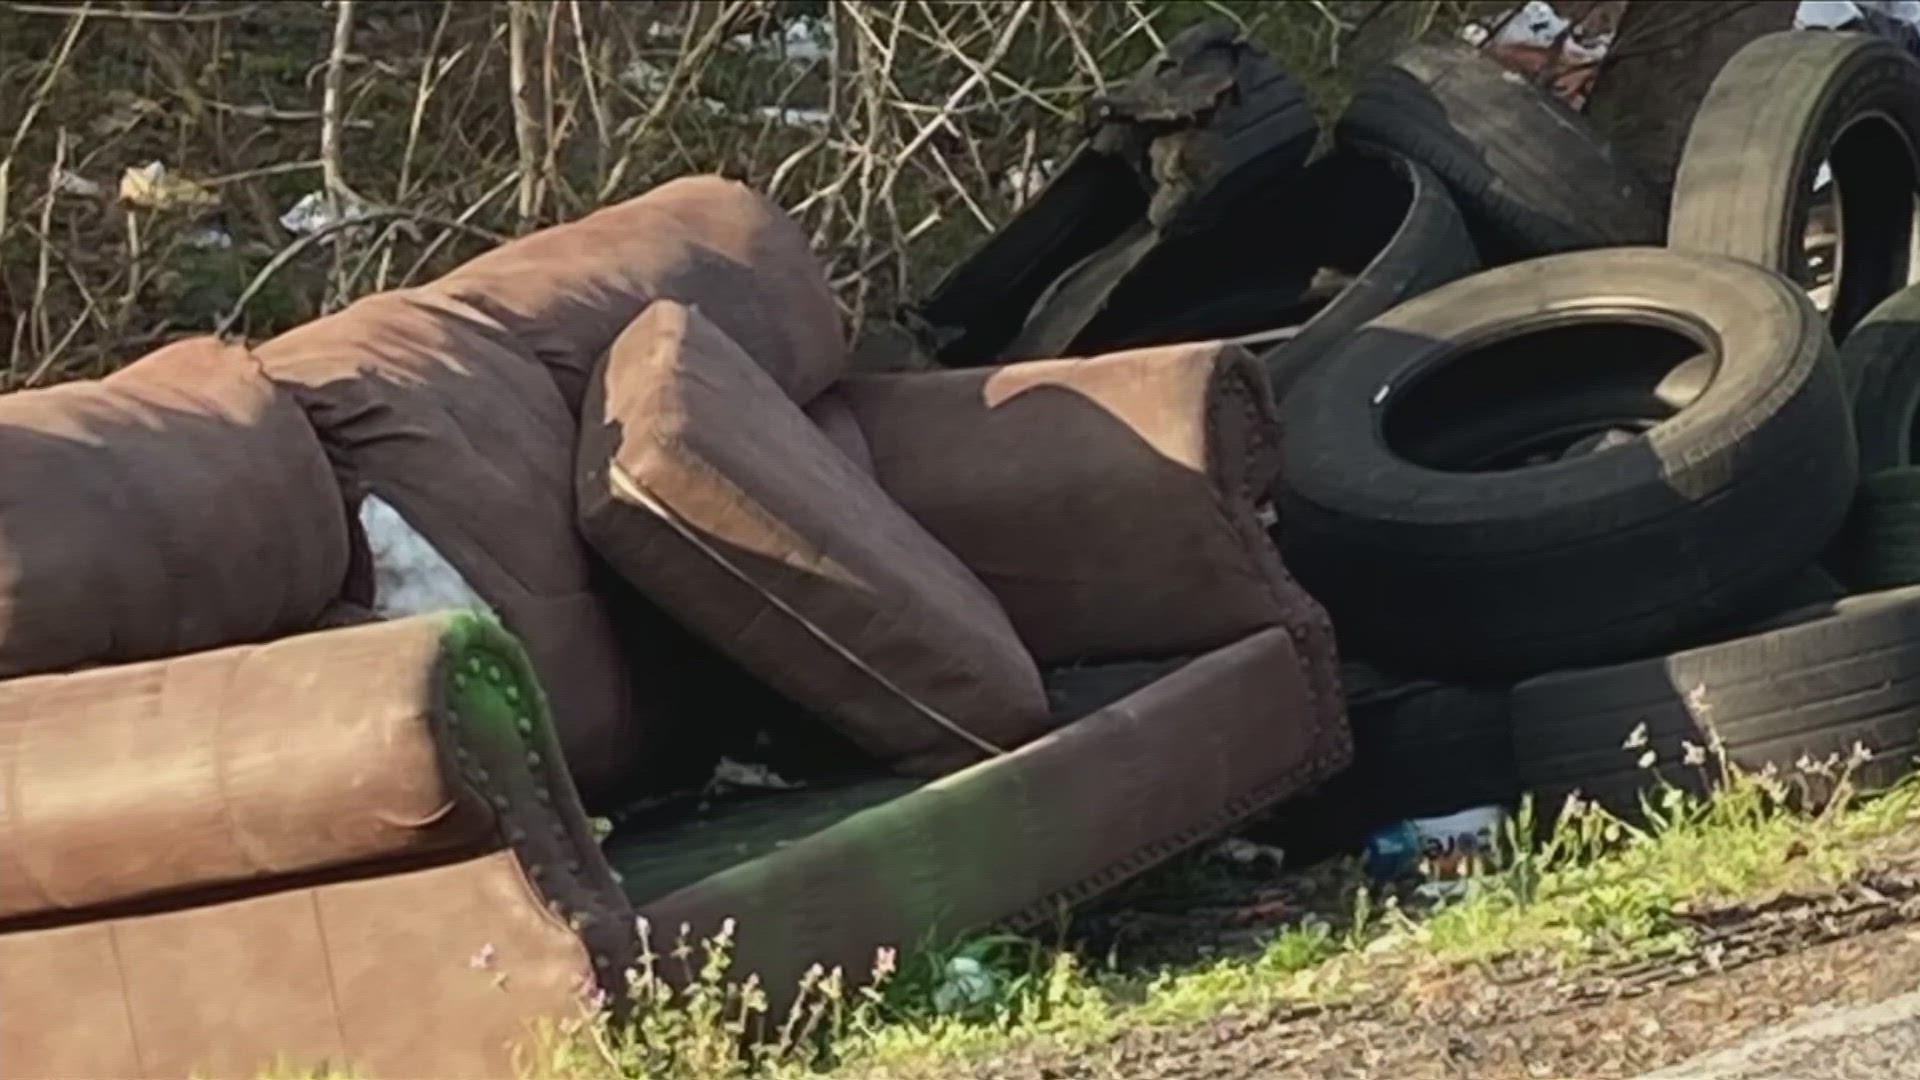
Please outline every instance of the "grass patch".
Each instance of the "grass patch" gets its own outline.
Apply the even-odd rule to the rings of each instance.
[[[1794,811],[1787,787],[1770,776],[1747,776],[1724,767],[1716,793],[1701,798],[1664,784],[1654,790],[1633,822],[1590,804],[1572,803],[1543,828],[1527,806],[1510,822],[1501,864],[1469,878],[1456,898],[1426,902],[1406,890],[1352,890],[1344,910],[1305,913],[1276,929],[1253,953],[1145,973],[1066,948],[1000,936],[922,953],[901,968],[885,953],[867,983],[855,988],[838,973],[812,972],[793,1013],[775,1025],[758,986],[727,981],[727,940],[679,944],[667,958],[650,957],[634,982],[643,1018],[629,1025],[587,1020],[548,1034],[531,1074],[582,1080],[822,1075],[908,1078],[949,1075],[953,1065],[1037,1042],[1092,1046],[1125,1029],[1188,1024],[1238,1010],[1336,1005],[1422,977],[1515,959],[1567,969],[1686,950],[1696,932],[1686,915],[1704,908],[1836,887],[1870,867],[1874,845],[1920,820],[1920,781],[1865,799],[1853,796],[1844,767],[1828,762],[1826,780],[1838,791],[1817,814]],[[675,991],[657,977],[665,963],[680,964],[689,988]],[[1192,876],[1195,863],[1165,873]]]

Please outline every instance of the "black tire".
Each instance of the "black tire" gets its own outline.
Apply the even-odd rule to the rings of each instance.
[[[1903,466],[1863,476],[1846,532],[1830,558],[1837,571],[1855,591],[1870,591],[1920,584],[1920,467]]]
[[[1459,211],[1442,182],[1427,168],[1394,151],[1336,151],[1308,170],[1312,176],[1301,205],[1323,207],[1330,229],[1321,235],[1321,264],[1352,274],[1352,280],[1302,325],[1298,335],[1259,354],[1279,402],[1289,393],[1301,374],[1359,327],[1401,303],[1480,269],[1477,252]],[[1397,215],[1381,214],[1380,207],[1405,206]]]
[[[1849,523],[1828,559],[1838,574],[1857,592],[1920,583],[1920,470],[1914,467],[1916,441],[1920,443],[1920,286],[1911,286],[1885,299],[1858,322],[1840,349],[1840,361],[1852,400],[1862,477]]]
[[[1419,162],[1442,178],[1463,213],[1487,265],[1584,248],[1660,243],[1662,211],[1645,180],[1579,115],[1551,94],[1519,78],[1472,47],[1459,43],[1434,41],[1415,45],[1363,79],[1336,126],[1336,139],[1344,145],[1389,147]]]
[[[1109,284],[1098,311],[1075,337],[1030,349],[1084,356],[1188,340],[1230,337],[1298,325],[1297,336],[1261,352],[1277,399],[1284,397],[1303,370],[1355,329],[1397,304],[1476,270],[1478,256],[1445,187],[1426,169],[1391,151],[1337,151],[1310,164],[1298,177],[1236,207],[1239,215],[1222,227],[1162,241],[1134,265],[1126,278]],[[1313,277],[1325,267],[1351,276],[1334,293],[1309,288]]]
[[[1671,647],[1676,651],[1712,644],[1750,635],[1780,619],[1783,615],[1811,607],[1833,603],[1859,590],[1850,590],[1832,573],[1820,566],[1811,566],[1802,570],[1778,588],[1770,592],[1739,617],[1676,642]]]
[[[1711,752],[1701,764],[1689,765],[1685,743],[1707,750],[1710,724],[1731,764],[1756,773],[1771,767],[1812,803],[1830,796],[1831,782],[1800,772],[1803,757],[1819,763],[1863,743],[1876,756],[1849,777],[1861,791],[1885,788],[1910,773],[1920,741],[1920,587],[1851,597],[1776,620],[1776,626],[1743,638],[1611,667],[1555,673],[1522,683],[1512,691],[1513,732],[1518,773],[1545,816],[1552,817],[1574,791],[1621,815],[1635,815],[1642,795],[1661,781],[1698,794],[1716,785],[1721,775]],[[1650,769],[1638,764],[1646,752],[1654,755]],[[1644,741],[1633,736],[1644,726]]]
[[[1830,320],[1836,339],[1842,339],[1874,305],[1907,285],[1920,173],[1914,149],[1920,146],[1920,64],[1893,43],[1875,34],[1787,32],[1758,37],[1735,54],[1715,79],[1694,118],[1676,174],[1667,236],[1671,248],[1749,259],[1807,285],[1813,280],[1804,248],[1814,179],[1822,162],[1829,159],[1839,196],[1841,241]]]
[[[1304,89],[1265,54],[1222,25],[1200,24],[1169,40],[1165,55],[1148,64],[1132,82],[1096,105],[1100,121],[1089,141],[1043,189],[977,251],[947,274],[919,305],[901,316],[926,353],[945,367],[984,366],[1008,357],[1035,307],[1062,278],[1093,259],[1111,262],[1137,235],[1175,234],[1204,228],[1236,200],[1294,174],[1309,157],[1320,131]],[[1183,175],[1157,175],[1155,160],[1181,162]]]
[[[1507,689],[1458,687],[1396,678],[1370,665],[1350,662],[1341,665],[1355,747],[1354,764],[1313,795],[1278,806],[1252,834],[1287,851],[1289,865],[1305,864],[1359,848],[1369,834],[1396,821],[1439,816],[1480,805],[1514,806],[1522,791],[1513,759]]]
[[[1457,680],[1510,678],[1664,651],[1692,634],[1748,612],[1813,560],[1841,524],[1854,483],[1856,450],[1832,343],[1809,298],[1778,275],[1736,260],[1640,248],[1571,253],[1477,274],[1403,304],[1344,341],[1298,383],[1283,413],[1286,488],[1279,504],[1279,532],[1291,569],[1329,610],[1345,649],[1408,673]],[[1619,425],[1620,388],[1636,384],[1647,431],[1622,445],[1533,467],[1461,472],[1521,435],[1504,418],[1531,415],[1558,426],[1565,442]],[[1705,345],[1719,364],[1704,388],[1678,413],[1659,397],[1661,385],[1688,371]],[[1447,433],[1477,425],[1501,442],[1464,446]],[[1593,400],[1609,411],[1573,423]]]
[[[1916,436],[1920,436],[1920,285],[1900,290],[1877,305],[1857,324],[1840,349],[1840,361],[1850,389],[1863,474],[1913,465]]]

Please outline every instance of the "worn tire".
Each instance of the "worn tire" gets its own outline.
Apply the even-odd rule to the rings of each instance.
[[[1847,528],[1831,559],[1835,568],[1855,591],[1871,591],[1920,584],[1920,467],[1903,466],[1866,475],[1862,479]]]
[[[1325,236],[1323,251],[1326,265],[1353,273],[1353,280],[1303,325],[1298,335],[1259,354],[1278,402],[1284,400],[1301,374],[1359,327],[1401,303],[1480,269],[1478,256],[1465,222],[1442,182],[1430,170],[1402,154],[1387,150],[1337,152],[1308,169],[1312,176],[1304,195],[1311,205],[1333,205],[1336,192],[1348,192],[1350,212],[1333,220],[1336,231]],[[1381,164],[1404,189],[1404,212],[1384,237],[1364,227],[1357,211],[1364,203],[1375,202]],[[1372,186],[1365,179],[1370,172],[1377,178]]]
[[[1513,758],[1506,688],[1471,688],[1398,678],[1366,663],[1344,662],[1340,669],[1355,746],[1354,764],[1314,794],[1277,807],[1253,834],[1287,851],[1289,865],[1307,863],[1358,848],[1373,831],[1400,820],[1439,816],[1479,805],[1513,806],[1520,799],[1520,782]]]
[[[1872,309],[1854,328],[1840,349],[1840,361],[1852,400],[1862,477],[1848,525],[1828,560],[1853,589],[1863,591],[1920,583],[1920,468],[1915,468],[1915,443],[1920,440],[1920,286],[1911,286],[1890,296]]]
[[[1737,52],[1714,80],[1693,121],[1676,174],[1667,235],[1671,248],[1749,259],[1807,285],[1812,280],[1804,249],[1813,180],[1822,162],[1828,160],[1846,212],[1841,215],[1841,255],[1830,319],[1835,337],[1841,340],[1878,302],[1907,285],[1914,232],[1914,200],[1920,184],[1915,148],[1920,146],[1920,63],[1878,34],[1786,32],[1759,37]]]
[[[1336,126],[1336,138],[1342,145],[1387,147],[1404,154],[1435,172],[1448,186],[1489,265],[1575,249],[1660,243],[1662,212],[1648,185],[1584,118],[1548,92],[1516,78],[1502,66],[1464,43],[1436,41],[1414,45],[1363,79]]]
[[[1913,465],[1916,425],[1920,423],[1920,285],[1900,290],[1874,307],[1855,327],[1839,351],[1840,361],[1851,393],[1863,475]]]
[[[1758,631],[1759,627],[1771,624],[1784,614],[1837,601],[1858,590],[1850,590],[1833,573],[1820,565],[1806,567],[1775,589],[1768,592],[1738,617],[1672,643],[1671,648],[1678,651],[1747,636]]]
[[[1101,106],[1105,113],[1091,138],[1026,206],[935,286],[922,303],[902,315],[926,353],[946,367],[985,366],[1016,355],[1031,337],[1022,330],[1066,278],[1093,261],[1112,262],[1134,238],[1201,230],[1235,202],[1293,174],[1308,160],[1320,130],[1303,87],[1271,59],[1227,28],[1202,23],[1168,41],[1166,54],[1152,61]],[[1211,86],[1223,72],[1233,80],[1229,104],[1193,110],[1189,88]],[[1205,162],[1192,178],[1155,176],[1153,144],[1179,148],[1171,156],[1188,165]],[[1192,111],[1174,131],[1169,116],[1154,113],[1154,105],[1172,104]]]
[[[1663,651],[1696,632],[1745,614],[1813,560],[1842,523],[1856,475],[1854,438],[1831,340],[1807,295],[1770,271],[1736,260],[1635,248],[1572,253],[1480,273],[1403,304],[1347,339],[1301,380],[1283,411],[1285,483],[1278,529],[1292,570],[1329,610],[1345,649],[1409,673],[1451,680],[1514,677]],[[1650,428],[1621,445],[1535,467],[1456,472],[1482,448],[1447,443],[1444,435],[1478,416],[1535,415],[1570,439],[1589,432],[1574,423],[1598,387],[1612,393],[1637,378]],[[1705,341],[1720,364],[1702,391],[1676,413],[1657,398],[1659,384],[1686,368]],[[1616,416],[1589,417],[1600,428],[1619,427]],[[1456,457],[1432,456],[1436,443]]]
[[[1856,596],[1788,615],[1747,637],[1617,666],[1560,672],[1523,682],[1512,691],[1514,752],[1520,779],[1549,816],[1575,791],[1617,813],[1632,815],[1658,779],[1699,794],[1718,783],[1718,769],[1710,755],[1704,766],[1687,766],[1684,742],[1706,749],[1709,723],[1730,763],[1755,773],[1773,766],[1784,779],[1795,779],[1799,761],[1847,754],[1857,741],[1875,752],[1875,757],[1851,776],[1860,789],[1884,788],[1908,774],[1920,742],[1920,587]],[[1830,783],[1800,774],[1803,794],[1816,803],[1831,793]],[[1627,748],[1635,731],[1644,724],[1645,744]],[[1647,751],[1655,755],[1652,768],[1641,768],[1636,760]]]
[[[1058,351],[1064,355],[1090,355],[1182,341],[1227,337],[1299,324],[1299,334],[1260,353],[1277,399],[1283,398],[1304,369],[1364,323],[1404,301],[1479,268],[1465,225],[1441,183],[1427,169],[1392,151],[1336,151],[1309,164],[1299,176],[1240,206],[1241,215],[1222,227],[1164,241],[1107,295],[1100,313]],[[1323,266],[1352,276],[1331,299],[1309,299],[1308,284]]]

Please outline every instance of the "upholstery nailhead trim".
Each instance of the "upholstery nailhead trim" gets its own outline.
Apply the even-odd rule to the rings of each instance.
[[[630,910],[623,894],[602,895],[604,888],[584,876],[585,864],[564,818],[556,816],[551,771],[556,765],[546,756],[531,748],[500,761],[500,768],[523,774],[517,779],[531,788],[537,807],[515,803],[509,796],[513,780],[497,780],[488,770],[488,753],[451,705],[445,686],[466,687],[474,676],[489,677],[504,691],[519,692],[500,662],[483,664],[477,656],[456,667],[443,656],[441,671],[436,674],[433,719],[437,744],[449,750],[465,784],[494,807],[500,836],[515,857],[531,887],[555,917],[563,920],[578,934],[592,964],[599,989],[618,1009],[628,988],[608,974],[628,964],[639,953]],[[523,713],[515,715],[514,732],[523,740],[536,735],[532,716]],[[613,908],[616,918],[601,918],[596,908]]]
[[[1135,849],[1089,876],[1050,893],[1016,913],[992,924],[988,929],[1020,931],[1053,921],[1063,906],[1072,906],[1110,889],[1223,832],[1302,787],[1325,778],[1345,765],[1350,754],[1343,739],[1327,739],[1323,733],[1315,742],[1306,761],[1284,771],[1251,790],[1228,801],[1222,808],[1202,821]]]

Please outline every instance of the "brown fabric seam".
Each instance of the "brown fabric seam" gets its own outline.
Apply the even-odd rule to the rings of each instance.
[[[7,820],[14,823],[14,828],[25,831],[19,797],[18,775],[26,725],[19,723],[7,723],[0,729],[7,732],[6,741],[12,744],[11,751],[6,758],[8,765],[5,775],[0,778],[0,800],[4,800]],[[13,861],[47,910],[59,910],[61,906],[35,871],[30,859],[23,853]],[[4,926],[4,920],[0,920],[0,926]],[[30,708],[27,715],[33,715]]]
[[[1341,697],[1334,655],[1318,660],[1315,646],[1323,640],[1331,651],[1334,641],[1332,625],[1323,612],[1293,580],[1253,510],[1268,494],[1258,483],[1251,464],[1262,456],[1278,454],[1282,439],[1274,418],[1259,406],[1264,387],[1255,381],[1262,378],[1249,353],[1245,359],[1215,367],[1219,397],[1209,394],[1213,408],[1225,407],[1221,397],[1235,400],[1248,419],[1249,455],[1236,455],[1248,464],[1218,490],[1232,493],[1222,510],[1229,524],[1240,537],[1242,549],[1248,556],[1264,588],[1288,615],[1282,619],[1299,653],[1316,714],[1333,721],[1329,711],[1339,711]],[[1217,463],[1226,460],[1219,424],[1209,424],[1211,453]],[[1298,595],[1292,596],[1276,586],[1276,581],[1286,581]],[[1317,640],[1300,640],[1308,632]],[[1245,353],[1236,346],[1231,352]],[[1303,610],[1299,600],[1308,602]]]
[[[471,844],[422,853],[401,855],[279,876],[169,891],[1,918],[0,935],[56,929],[79,925],[166,914],[303,888],[314,888],[449,865],[487,854],[496,848]]]

